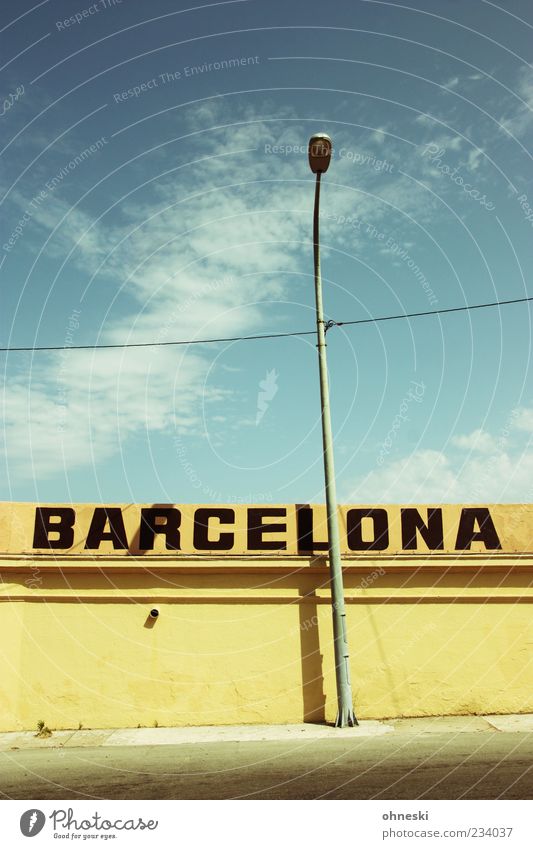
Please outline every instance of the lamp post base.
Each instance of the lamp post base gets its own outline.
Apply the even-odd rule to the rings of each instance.
[[[335,727],[355,727],[359,725],[359,724],[352,708],[347,708],[345,709],[339,709],[337,715],[335,723]]]

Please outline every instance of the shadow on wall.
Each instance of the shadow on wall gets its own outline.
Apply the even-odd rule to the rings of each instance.
[[[325,721],[325,700],[323,670],[323,656],[320,650],[320,643],[316,596],[314,592],[307,596],[306,604],[298,604],[299,614],[302,678],[303,713],[303,722],[320,723]]]

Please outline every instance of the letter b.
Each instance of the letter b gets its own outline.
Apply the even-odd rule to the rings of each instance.
[[[33,543],[33,548],[68,549],[72,547],[74,540],[74,532],[75,512],[73,508],[50,507],[38,507],[36,510]],[[52,540],[49,537],[50,533],[59,534],[58,539]]]

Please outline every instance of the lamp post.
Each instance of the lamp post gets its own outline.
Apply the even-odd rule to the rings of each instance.
[[[310,138],[308,151],[311,170],[316,176],[313,225],[314,273],[319,364],[324,466],[327,515],[329,559],[333,622],[334,648],[338,707],[335,725],[339,727],[358,725],[353,709],[350,677],[344,594],[339,534],[330,408],[326,350],[326,336],[327,326],[324,320],[320,266],[319,225],[319,209],[321,176],[329,167],[333,143],[328,135],[316,134]]]

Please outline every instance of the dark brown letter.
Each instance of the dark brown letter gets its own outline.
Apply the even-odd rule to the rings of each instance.
[[[114,549],[128,549],[128,544],[125,529],[123,521],[121,508],[101,507],[103,508],[95,508],[85,545],[85,549],[98,549],[102,541],[112,541]],[[109,530],[105,530],[106,525],[109,521]]]
[[[417,531],[419,531],[421,536],[430,550],[444,550],[442,510],[439,508],[428,508],[428,517],[427,526],[424,522],[417,509],[411,508],[401,509],[402,547],[404,550],[409,549],[417,550]]]
[[[273,550],[286,549],[286,542],[271,540],[263,540],[263,534],[269,532],[285,532],[287,527],[286,524],[263,524],[263,517],[286,517],[286,508],[248,508],[248,550]]]
[[[347,534],[348,546],[352,551],[383,550],[387,549],[389,542],[388,517],[385,509],[381,508],[377,509],[352,509],[347,512]],[[362,518],[368,517],[372,519],[374,527],[373,539],[369,542],[362,539]]]
[[[221,524],[235,524],[235,510],[228,508],[199,508],[195,512],[194,521],[193,545],[196,550],[231,550],[234,545],[234,534],[230,532],[226,533],[218,532],[218,539],[212,541],[209,537],[209,522],[210,518],[218,518]]]
[[[456,550],[469,550],[473,541],[482,541],[487,550],[501,550],[502,547],[488,508],[462,508],[457,536],[456,545]],[[477,521],[479,527],[479,531],[474,531],[474,526]]]
[[[33,543],[33,548],[69,549],[73,545],[74,539],[75,510],[71,508],[51,507],[36,507]],[[54,533],[59,534],[58,540],[49,540],[49,533]]]
[[[139,548],[142,550],[152,550],[154,547],[155,534],[165,534],[165,546],[167,550],[180,550],[180,533],[179,529],[181,520],[181,515],[179,510],[175,508],[155,507],[157,508],[142,508],[139,539]],[[163,519],[165,523],[159,524],[156,520]]]

